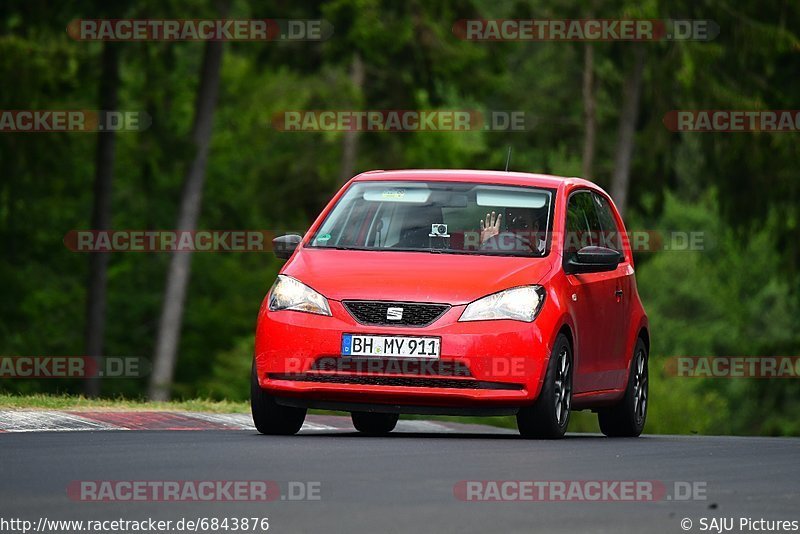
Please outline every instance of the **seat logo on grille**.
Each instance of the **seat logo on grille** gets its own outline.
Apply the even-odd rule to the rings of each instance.
[[[386,318],[387,320],[398,321],[402,320],[403,316],[403,307],[387,307]]]

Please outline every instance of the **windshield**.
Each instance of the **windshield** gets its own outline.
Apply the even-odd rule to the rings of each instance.
[[[310,247],[372,250],[417,251],[462,254],[494,254],[541,257],[550,249],[548,240],[553,191],[548,189],[468,183],[430,182],[358,182],[351,186],[328,215],[311,240]]]

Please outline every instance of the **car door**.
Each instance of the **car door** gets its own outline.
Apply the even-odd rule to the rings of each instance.
[[[609,382],[608,387],[615,388],[624,387],[627,374],[627,363],[628,357],[626,343],[626,336],[629,331],[628,319],[630,314],[631,298],[633,291],[633,269],[629,257],[625,253],[622,246],[622,235],[613,208],[608,200],[601,194],[593,193],[594,205],[601,228],[600,245],[617,251],[623,255],[623,259],[614,271],[607,273],[608,281],[613,282],[614,290],[614,304],[609,311],[608,318],[609,327],[608,331],[609,339],[607,349],[600,356],[600,369],[604,374],[604,382]]]
[[[576,393],[602,390],[611,388],[615,379],[609,357],[613,336],[610,331],[616,328],[615,276],[608,272],[594,273],[566,274],[576,337],[574,388]],[[564,265],[577,254],[578,250],[585,246],[600,246],[601,229],[592,192],[588,190],[578,190],[570,195],[568,200],[564,254]]]

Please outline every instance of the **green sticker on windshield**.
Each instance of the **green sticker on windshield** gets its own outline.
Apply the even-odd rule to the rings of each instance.
[[[324,242],[330,240],[331,236],[331,234],[327,233],[326,234],[322,234],[317,237],[317,241]]]
[[[390,189],[382,191],[382,198],[391,199],[400,199],[404,197],[406,193],[405,189]]]

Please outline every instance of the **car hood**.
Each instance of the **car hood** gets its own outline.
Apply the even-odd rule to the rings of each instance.
[[[531,258],[500,256],[450,254],[437,254],[422,252],[373,251],[352,251],[302,247],[284,267],[282,274],[294,277],[330,299],[339,300],[382,300],[424,302],[440,302],[455,305],[468,303],[486,295],[512,287],[539,283],[551,269],[552,255],[545,258]]]

